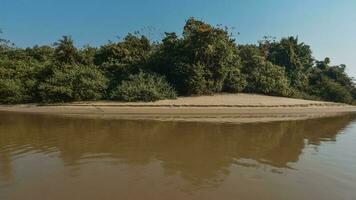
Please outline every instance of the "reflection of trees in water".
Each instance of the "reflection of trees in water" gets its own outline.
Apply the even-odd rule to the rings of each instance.
[[[322,140],[335,140],[337,133],[346,126],[355,118],[350,115],[301,121],[265,123],[255,124],[223,124],[201,123],[128,121],[86,119],[10,114],[0,114],[0,177],[11,177],[11,156],[25,147],[29,150],[34,150],[44,153],[48,153],[54,150],[60,152],[60,157],[67,166],[79,166],[84,158],[89,159],[105,155],[130,165],[144,165],[153,160],[159,160],[162,166],[167,174],[178,174],[187,181],[198,186],[204,183],[216,184],[229,173],[229,167],[234,163],[238,164],[240,160],[254,160],[258,163],[264,163],[277,168],[287,168],[289,162],[296,162],[304,147],[305,138],[311,144],[319,145]]]

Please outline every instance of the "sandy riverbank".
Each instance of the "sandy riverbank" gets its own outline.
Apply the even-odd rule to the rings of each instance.
[[[63,115],[75,117],[95,117],[104,118],[127,119],[189,121],[229,122],[237,123],[274,121],[302,119],[329,116],[356,112],[356,107],[343,104],[329,102],[315,101],[259,95],[247,94],[224,94],[220,95],[195,97],[182,97],[175,100],[163,100],[155,102],[144,103],[140,102],[134,103],[127,103],[100,101],[92,102],[80,102],[40,106],[32,104],[9,106],[0,106],[0,111]]]

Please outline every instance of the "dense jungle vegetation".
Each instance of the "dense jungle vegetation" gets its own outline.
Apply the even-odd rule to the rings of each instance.
[[[86,46],[82,48],[77,48],[70,36],[64,36],[52,45],[27,48],[18,48],[6,39],[0,39],[0,103],[8,104],[38,102],[45,103],[96,100],[102,99],[124,101],[152,101],[180,96],[203,95],[208,95],[221,92],[234,93],[244,92],[280,96],[350,103],[355,103],[356,91],[354,80],[345,73],[345,65],[331,65],[329,57],[320,61],[313,58],[311,47],[301,42],[295,37],[287,37],[276,40],[267,37],[255,44],[245,45],[237,44],[228,28],[219,26],[213,26],[190,17],[186,22],[182,34],[166,33],[160,42],[153,42],[143,35],[137,34],[129,34],[121,40],[109,43],[99,47]]]

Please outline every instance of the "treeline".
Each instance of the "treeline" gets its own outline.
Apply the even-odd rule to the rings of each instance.
[[[47,103],[107,99],[123,101],[152,101],[169,98],[174,98],[178,95],[188,96],[193,95],[207,95],[222,92],[236,93],[242,92],[340,102],[349,103],[354,103],[356,95],[356,89],[352,78],[345,73],[345,65],[331,66],[328,58],[322,61],[318,61],[313,58],[311,49],[308,45],[299,42],[298,38],[292,37],[283,38],[278,41],[265,38],[256,45],[238,45],[226,27],[212,26],[196,19],[191,18],[186,21],[181,37],[174,33],[166,33],[161,42],[151,42],[147,37],[137,34],[128,34],[123,40],[116,42],[111,42],[98,48],[87,46],[83,48],[76,48],[71,37],[65,36],[51,46],[35,46],[31,48],[17,48],[4,39],[0,39],[0,103],[16,103],[39,102]]]

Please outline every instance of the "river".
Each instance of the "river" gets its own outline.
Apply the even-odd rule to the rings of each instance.
[[[60,116],[40,115],[0,112],[0,200],[37,200],[108,199],[132,200],[217,199],[227,200],[246,199],[331,199],[356,199],[356,115],[350,115],[295,121],[238,124],[226,123],[175,122],[96,119],[89,119]]]

